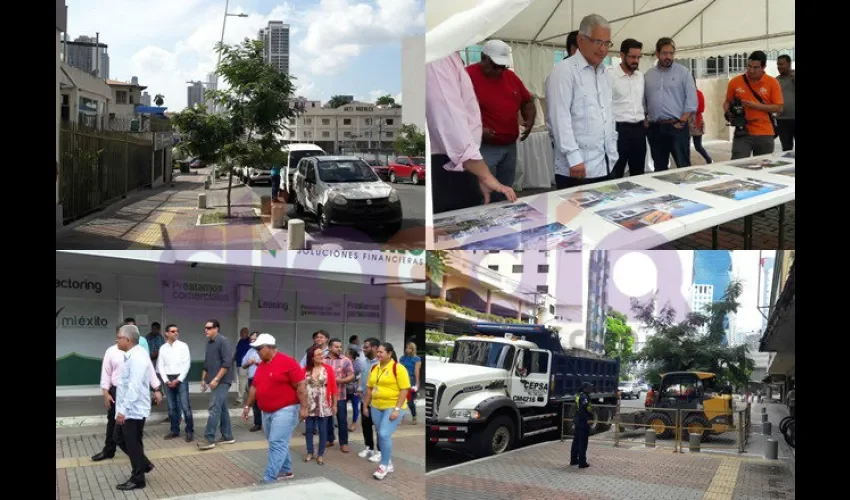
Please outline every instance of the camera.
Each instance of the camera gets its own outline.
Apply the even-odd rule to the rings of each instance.
[[[735,136],[742,136],[748,133],[746,128],[747,122],[745,115],[745,109],[740,98],[736,97],[735,96],[729,107],[729,111],[725,114],[729,125],[735,128]]]

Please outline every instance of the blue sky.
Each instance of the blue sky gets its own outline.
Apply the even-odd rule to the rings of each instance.
[[[326,101],[334,94],[348,94],[364,100],[373,100],[380,95],[389,94],[401,99],[401,39],[406,36],[424,33],[424,0],[231,0],[228,12],[249,14],[247,18],[228,17],[224,43],[236,43],[247,37],[254,38],[269,20],[281,20],[291,25],[291,69],[299,94],[310,99]],[[169,110],[178,111],[186,106],[188,80],[203,80],[214,69],[216,58],[213,48],[220,38],[226,0],[66,0],[68,7],[68,33],[71,40],[81,35],[93,36],[99,31],[101,41],[109,46],[111,79],[128,81],[136,75],[152,96],[161,93]]]

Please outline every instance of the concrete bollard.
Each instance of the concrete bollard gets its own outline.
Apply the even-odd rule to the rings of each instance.
[[[261,215],[271,215],[271,195],[265,195],[261,197]]]
[[[210,180],[208,179],[206,179],[204,183],[204,188],[205,190],[209,190],[210,188]]]
[[[198,208],[201,209],[206,209],[207,207],[207,197],[206,193],[199,193],[198,196]]]
[[[271,204],[270,211],[272,227],[279,229],[285,228],[287,224],[286,204],[275,203]]]
[[[766,414],[762,414],[761,417],[761,423],[768,422],[768,415]]]
[[[689,434],[689,452],[700,452],[701,440],[702,436],[698,434]]]
[[[768,438],[765,442],[764,458],[770,460],[778,460],[778,442],[776,439]]]
[[[656,431],[651,429],[646,430],[645,441],[645,446],[648,447],[653,447],[654,449],[656,442]]]
[[[305,225],[303,220],[297,219],[291,219],[288,224],[288,231],[287,235],[288,243],[288,250],[300,250],[305,249]]]
[[[764,421],[762,424],[762,434],[766,436],[768,436],[772,435],[772,425],[770,421]]]

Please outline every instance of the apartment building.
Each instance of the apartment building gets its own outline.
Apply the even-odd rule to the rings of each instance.
[[[271,65],[281,73],[289,75],[290,49],[290,26],[280,21],[269,21],[267,27],[259,31],[258,35],[258,39],[263,41],[264,59],[267,63]]]

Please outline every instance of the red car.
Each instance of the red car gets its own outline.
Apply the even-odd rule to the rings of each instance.
[[[389,165],[389,178],[391,183],[396,183],[400,180],[408,180],[414,184],[425,183],[425,157],[413,157],[401,156]]]

